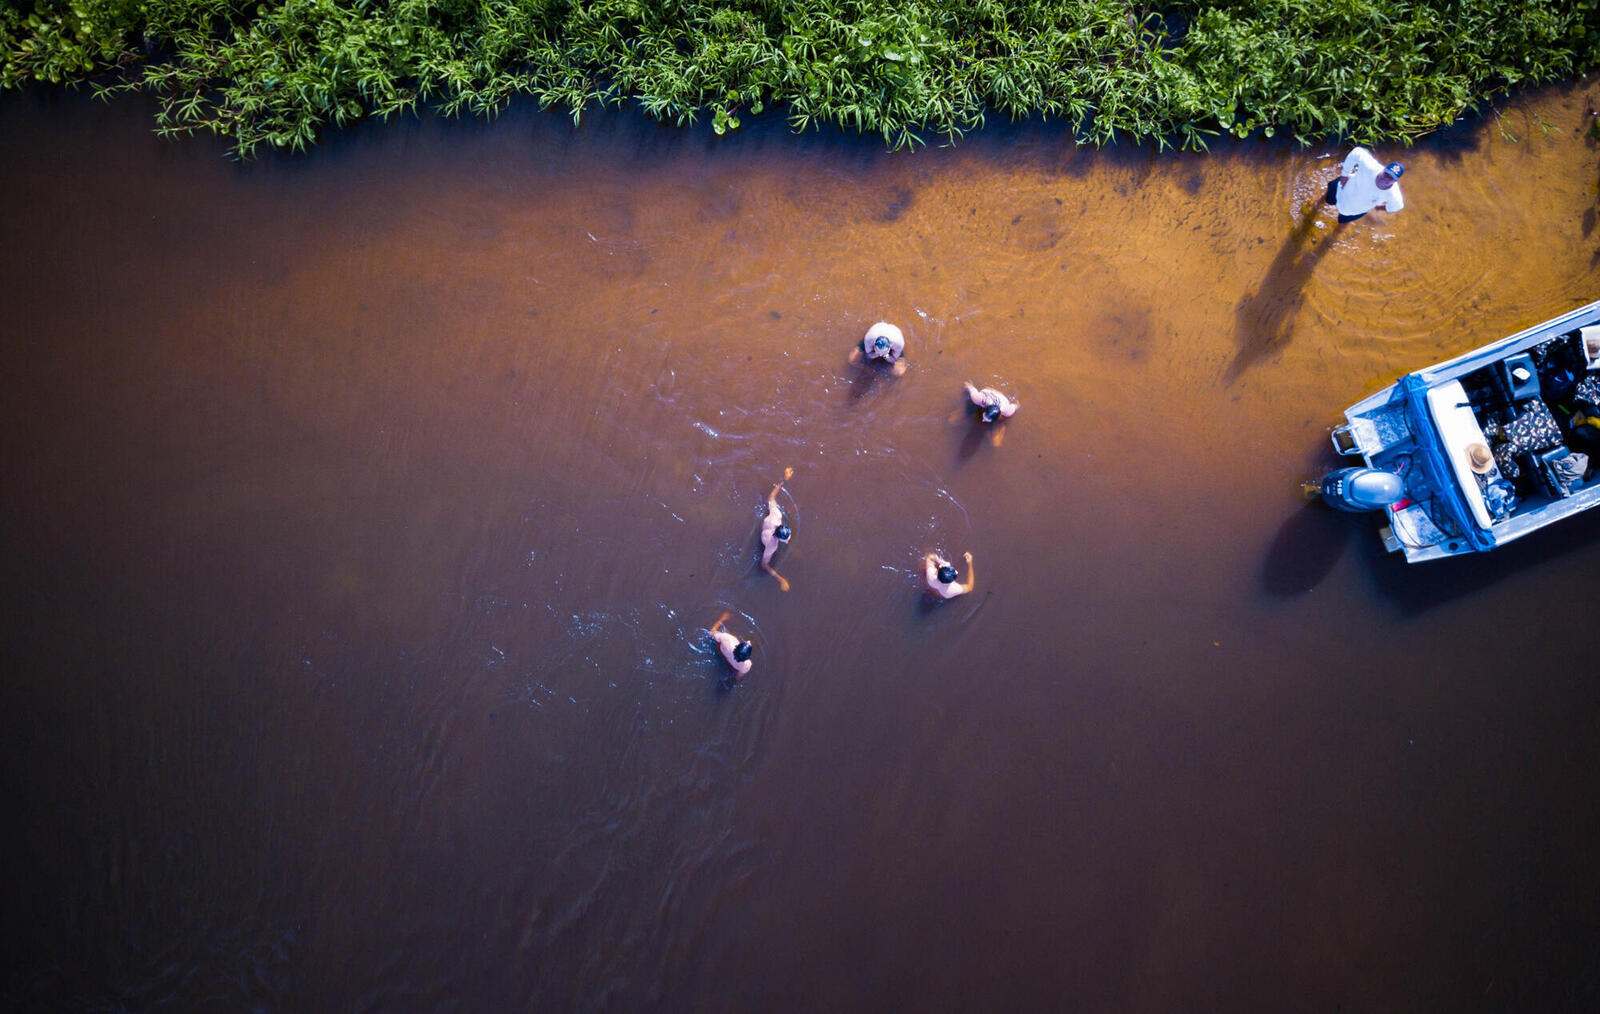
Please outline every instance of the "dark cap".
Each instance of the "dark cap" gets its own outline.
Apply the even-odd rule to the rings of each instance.
[[[753,644],[749,641],[742,641],[736,647],[733,654],[736,660],[742,662],[750,659],[753,651]]]
[[[1385,166],[1384,171],[1393,178],[1397,180],[1401,177],[1404,171],[1403,165],[1398,162],[1392,162]]]
[[[949,584],[954,582],[958,579],[958,574],[954,567],[949,565],[945,565],[940,567],[937,573],[937,577],[940,582],[944,584]]]

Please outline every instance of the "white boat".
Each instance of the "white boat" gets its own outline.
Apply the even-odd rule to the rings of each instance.
[[[1600,302],[1593,303],[1405,377],[1345,410],[1346,423],[1332,430],[1333,445],[1341,455],[1359,456],[1365,464],[1341,469],[1323,478],[1319,488],[1328,504],[1346,510],[1383,510],[1388,518],[1380,533],[1387,548],[1415,562],[1490,550],[1600,504],[1600,426],[1586,422],[1590,409],[1600,414]]]

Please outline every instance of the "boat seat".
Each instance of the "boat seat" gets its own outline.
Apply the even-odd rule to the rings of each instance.
[[[1455,474],[1456,484],[1467,502],[1475,522],[1484,529],[1490,528],[1493,520],[1476,474],[1472,470],[1467,457],[1467,448],[1474,443],[1489,444],[1460,380],[1451,380],[1428,390],[1426,398],[1438,430],[1443,450]],[[1500,478],[1498,466],[1489,476],[1489,480]]]

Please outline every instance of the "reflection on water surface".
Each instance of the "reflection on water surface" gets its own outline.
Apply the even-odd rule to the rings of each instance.
[[[1480,126],[1405,153],[1407,210],[1334,230],[1316,202],[1341,152],[1247,144],[1201,155],[1076,150],[1054,126],[1011,127],[915,157],[769,123],[720,143],[613,114],[580,131],[531,112],[484,124],[401,124],[337,138],[305,159],[232,166],[207,145],[156,142],[141,109],[5,97],[4,315],[5,789],[12,804],[3,998],[20,1006],[406,1009],[1066,1006],[1110,1010],[1592,1006],[1596,967],[1595,668],[1590,589],[1600,543],[1584,520],[1483,557],[1410,569],[1384,556],[1362,522],[1304,507],[1297,485],[1327,463],[1327,431],[1344,407],[1398,375],[1597,297],[1596,148],[1585,136],[1594,89],[1582,85],[1519,100],[1504,115],[1556,124],[1512,144]],[[780,559],[789,594],[757,569],[760,510],[787,465],[795,539]],[[849,367],[849,344],[880,317],[906,330],[911,370],[893,379]],[[1014,392],[1025,406],[996,448],[957,414],[963,380]],[[976,555],[977,593],[927,609],[918,570],[926,550]],[[702,628],[722,612],[757,648],[753,675],[731,694]]]

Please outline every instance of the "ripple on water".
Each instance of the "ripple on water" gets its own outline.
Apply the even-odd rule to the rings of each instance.
[[[1378,210],[1352,222],[1337,224],[1333,211],[1322,204],[1327,181],[1336,175],[1341,152],[1302,161],[1290,182],[1290,205],[1299,222],[1308,214],[1316,220],[1313,231],[1296,230],[1296,264],[1316,268],[1304,272],[1299,328],[1336,336],[1344,321],[1383,320],[1382,328],[1363,327],[1362,343],[1394,344],[1426,362],[1438,351],[1463,351],[1489,339],[1471,326],[1481,311],[1485,293],[1491,291],[1506,248],[1493,235],[1478,235],[1481,221],[1503,222],[1521,217],[1516,203],[1525,196],[1508,192],[1493,174],[1475,174],[1460,181],[1449,194],[1432,192],[1428,187],[1432,166],[1418,156],[1404,179],[1407,207],[1395,215]],[[1419,244],[1413,238],[1416,232],[1442,230],[1448,241]],[[1449,337],[1458,330],[1466,334],[1459,342]]]
[[[933,550],[955,560],[972,546],[973,526],[970,511],[949,485],[951,476],[918,455],[868,451],[852,465],[861,472],[860,485],[892,484],[897,490],[895,497],[882,503],[882,518],[868,522],[878,530],[895,533],[893,538],[881,542],[879,568],[898,574],[903,583],[916,585],[921,581],[924,554]],[[974,425],[969,431],[982,435],[984,431]]]
[[[539,638],[538,647],[524,658],[503,651],[493,667],[505,673],[504,696],[540,712],[567,714],[610,713],[619,701],[630,701],[636,717],[630,725],[639,731],[674,723],[687,714],[700,712],[707,705],[707,689],[717,689],[724,681],[728,669],[706,629],[722,612],[729,612],[728,629],[754,642],[758,655],[757,670],[783,671],[780,647],[754,617],[726,601],[714,599],[691,606],[687,612],[659,600],[647,609],[591,610],[563,615],[553,606],[546,608],[545,630],[555,626],[557,633]],[[729,748],[742,764],[752,759],[761,726],[776,698],[764,696],[762,703],[747,708],[739,725],[715,728],[714,741]]]
[[[597,982],[624,989],[630,972],[675,961],[719,918],[728,893],[710,889],[752,876],[759,857],[754,843],[736,834],[739,793],[730,790],[758,775],[771,725],[782,705],[787,667],[784,647],[752,614],[713,596],[682,609],[661,600],[644,609],[596,610],[572,616],[527,673],[526,682],[543,700],[571,708],[588,692],[595,705],[583,728],[573,729],[570,715],[554,717],[536,738],[583,778],[550,785],[547,805],[571,818],[546,824],[511,886],[512,917],[522,925],[522,947],[539,953],[582,952],[589,966],[570,977],[546,976],[528,983],[530,998],[544,1001],[591,1000]],[[729,688],[727,666],[705,628],[726,611],[730,630],[755,642],[755,668],[737,688]],[[597,938],[613,941],[616,947],[594,948]],[[566,989],[582,989],[582,997],[568,997]]]

